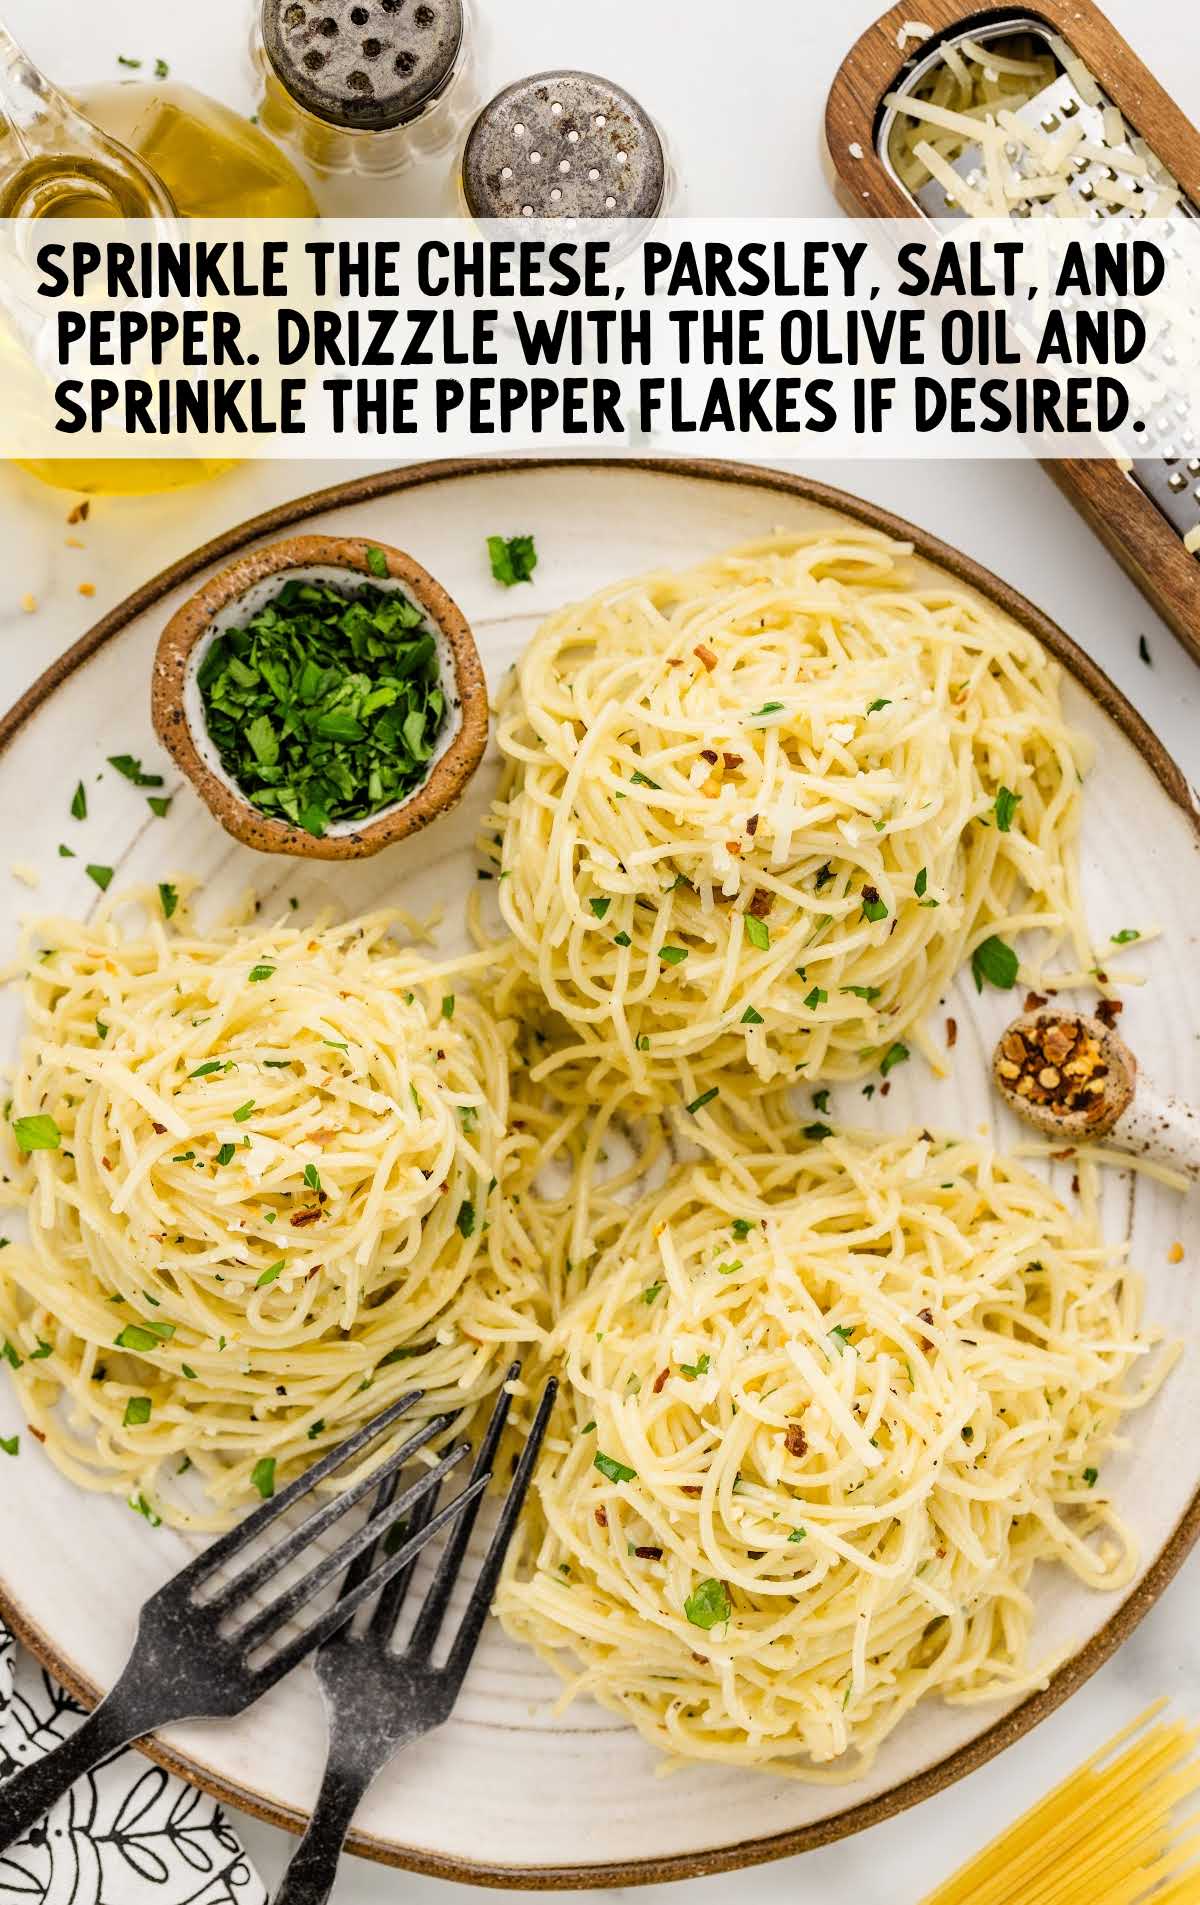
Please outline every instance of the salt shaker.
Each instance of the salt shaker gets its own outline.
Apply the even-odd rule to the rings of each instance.
[[[585,71],[559,70],[539,73],[509,85],[486,105],[472,124],[461,155],[460,208],[476,219],[540,218],[649,220],[666,212],[671,189],[671,172],[662,136],[646,109],[619,85]]]

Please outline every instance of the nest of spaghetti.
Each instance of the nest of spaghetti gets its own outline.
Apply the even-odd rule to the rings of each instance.
[[[533,1070],[586,1100],[612,1086],[654,1100],[699,1096],[733,1070],[758,1080],[861,1078],[926,1017],[960,966],[986,943],[979,975],[1011,986],[1018,962],[1006,935],[1038,929],[1039,964],[1064,937],[1091,964],[1078,895],[1075,850],[1086,745],[1063,721],[1057,668],[1034,639],[979,596],[876,532],[843,527],[763,540],[685,573],[660,573],[619,585],[550,617],[528,647],[501,701],[498,729],[507,768],[488,840],[503,919],[512,936],[506,1001],[543,1026],[546,1050]]]
[[[1110,1502],[1102,1465],[1127,1413],[1147,1401],[1172,1358],[1140,1324],[1140,1283],[1103,1243],[1092,1214],[1068,1212],[1039,1179],[978,1145],[922,1135],[830,1137],[794,1156],[744,1150],[681,1167],[630,1213],[553,1335],[565,1390],[534,1484],[535,1501],[498,1596],[505,1627],[551,1661],[569,1684],[619,1713],[671,1759],[753,1765],[815,1781],[854,1778],[915,1703],[932,1693],[959,1704],[1009,1696],[1042,1681],[1054,1662],[1030,1657],[1033,1564],[1053,1561],[1094,1589],[1121,1589],[1136,1569],[1136,1544]]]
[[[540,1283],[510,1196],[517,1155],[508,1117],[508,1028],[485,1013],[460,981],[478,961],[436,966],[392,937],[397,915],[381,913],[340,924],[196,931],[172,887],[136,906],[106,904],[93,922],[42,921],[31,931],[24,1034],[7,1130],[9,1199],[27,1208],[30,1237],[0,1258],[0,1334],[32,1432],[64,1472],[88,1487],[121,1493],[150,1517],[197,1529],[221,1527],[410,1388],[425,1392],[402,1428],[446,1410],[466,1412],[499,1386],[514,1344],[531,1335]]]

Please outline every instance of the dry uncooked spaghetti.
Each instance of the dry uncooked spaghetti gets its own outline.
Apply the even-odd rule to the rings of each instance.
[[[61,918],[37,924],[27,987],[28,1026],[14,1086],[10,1142],[34,1146],[13,1162],[10,1191],[28,1205],[31,1239],[0,1258],[0,1333],[30,1425],[58,1465],[82,1484],[128,1495],[148,1512],[191,1527],[217,1527],[410,1386],[427,1392],[414,1418],[475,1403],[500,1382],[512,1344],[529,1334],[540,1282],[507,1190],[513,1147],[507,1128],[509,1033],[455,984],[472,961],[435,968],[387,937],[395,916],[382,913],[317,930],[280,926],[200,935],[181,912],[169,927],[154,896],[123,932],[113,905],[86,925]],[[173,1480],[186,1456],[194,1474],[181,1489]]]
[[[1200,1790],[1200,1765],[1195,1756],[1200,1733],[1177,1720],[1157,1720],[1165,1702],[1159,1701],[1108,1742],[943,1885],[927,1896],[922,1905],[1200,1905],[1200,1866],[1197,1862],[1196,1814],[1176,1818],[1177,1809]]]
[[[532,1072],[592,1104],[606,1084],[656,1100],[697,1096],[738,1070],[760,1081],[860,1077],[929,1011],[962,961],[985,941],[1041,927],[1047,952],[1066,936],[1085,965],[1091,958],[1078,899],[1075,853],[1084,747],[1060,713],[1058,671],[1036,641],[973,592],[914,564],[906,545],[849,525],[752,544],[684,574],[660,573],[622,584],[550,617],[529,647],[501,704],[498,739],[510,765],[492,836],[515,981],[537,1011],[544,999],[570,1031]]]
[[[932,1692],[959,1703],[1005,1696],[1042,1681],[1054,1662],[1027,1659],[1034,1561],[1057,1560],[1091,1588],[1120,1588],[1136,1567],[1135,1542],[1109,1502],[1100,1467],[1117,1425],[1153,1391],[1169,1358],[1129,1378],[1154,1338],[1140,1327],[1141,1288],[1087,1217],[1071,1215],[1039,1180],[980,1146],[920,1138],[831,1137],[793,1157],[760,1151],[680,1168],[631,1214],[551,1339],[566,1378],[565,1402],[535,1481],[537,1501],[498,1601],[506,1627],[670,1755],[763,1766],[809,1779],[854,1777],[915,1702]]]

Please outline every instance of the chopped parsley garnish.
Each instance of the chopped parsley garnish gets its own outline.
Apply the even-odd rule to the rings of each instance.
[[[114,1340],[116,1347],[142,1353],[161,1348],[164,1342],[170,1339],[175,1333],[175,1324],[148,1321],[143,1324],[126,1324]]]
[[[304,1166],[303,1178],[304,1184],[313,1191],[319,1193],[322,1188],[319,1171],[316,1165],[310,1162]]]
[[[914,883],[914,893],[919,898],[924,897],[927,887],[927,869],[923,866],[917,873]]]
[[[1138,929],[1124,928],[1111,935],[1111,943],[1121,945],[1131,943],[1140,939],[1141,935]]]
[[[487,546],[492,575],[496,581],[506,587],[531,580],[533,571],[537,564],[537,554],[533,535],[519,535],[507,539],[497,534],[487,537]]]
[[[19,1452],[19,1434],[11,1437],[0,1437],[0,1448],[7,1456],[16,1457]]]
[[[307,1431],[307,1435],[308,1439],[314,1439],[324,1432],[326,1425],[323,1418],[317,1418],[310,1426]]]
[[[770,935],[767,922],[750,913],[743,914],[745,936],[751,945],[760,950],[767,950],[770,946]]]
[[[52,1345],[39,1338],[37,1340],[38,1346],[36,1350],[30,1353],[28,1360],[32,1361],[46,1359],[52,1354]]]
[[[589,902],[590,908],[597,919],[603,919],[608,911],[611,904],[610,897],[592,897]]]
[[[874,1003],[882,994],[882,989],[878,987],[855,985],[840,987],[840,992],[858,997],[869,1003]]]
[[[642,1293],[642,1301],[647,1305],[652,1304],[663,1288],[662,1281],[655,1281],[644,1289]]]
[[[237,1148],[233,1142],[227,1141],[222,1143],[216,1154],[215,1160],[217,1167],[225,1167],[232,1161]]]
[[[731,1229],[735,1237],[742,1241],[748,1235],[753,1226],[752,1221],[740,1217],[732,1220]]]
[[[659,957],[662,962],[669,965],[675,965],[683,962],[688,956],[688,949],[674,946],[662,946],[659,951]]]
[[[8,1362],[13,1370],[17,1370],[23,1366],[23,1360],[13,1344],[6,1338],[0,1346],[0,1358]]]
[[[112,881],[114,869],[110,866],[88,863],[85,869],[86,873],[102,891],[106,891]]]
[[[624,931],[619,931],[614,937],[614,943],[619,946],[624,947],[629,947],[632,943],[630,935]]]
[[[153,814],[158,818],[166,817],[171,805],[172,796],[148,796],[148,804]]]
[[[152,1405],[151,1398],[142,1396],[128,1398],[123,1418],[123,1426],[135,1426],[144,1424],[150,1420]]]
[[[1083,1472],[1083,1479],[1089,1488],[1093,1488],[1098,1478],[1098,1468],[1088,1466]]]
[[[457,1228],[464,1239],[470,1237],[474,1232],[476,1220],[476,1215],[473,1203],[468,1200],[461,1203],[456,1220]]]
[[[892,705],[891,700],[887,698],[878,698],[868,705],[867,712],[868,715],[884,708],[889,705]]]
[[[162,775],[144,773],[140,760],[128,754],[107,757],[109,764],[134,785],[140,788],[151,787],[161,787],[164,783]]]
[[[839,1356],[843,1355],[846,1345],[850,1343],[856,1326],[845,1326],[839,1325],[832,1328],[828,1333],[829,1339]]]
[[[829,1111],[829,1088],[823,1088],[813,1093],[813,1106],[819,1113],[824,1114]]]
[[[885,1078],[895,1066],[908,1060],[910,1056],[909,1048],[902,1041],[896,1041],[888,1048],[880,1062],[880,1072]]]
[[[194,1369],[188,1364],[182,1362],[181,1367],[181,1373],[187,1380],[197,1380],[197,1375]]]
[[[803,1527],[799,1527],[792,1530],[788,1537],[789,1543],[798,1544],[806,1538],[807,1530]]]
[[[814,985],[804,1000],[804,1005],[809,1009],[814,1009],[819,1005],[827,1001],[828,995],[826,990]]]
[[[1010,832],[1016,807],[1023,798],[1005,786],[1001,786],[995,800],[994,811],[997,828],[1002,832]]]
[[[140,69],[143,63],[141,59],[136,57],[121,55],[117,55],[117,62],[120,66],[131,69]]]
[[[729,1621],[732,1609],[728,1589],[723,1582],[710,1578],[700,1582],[685,1601],[684,1612],[690,1624],[707,1631]]]
[[[261,983],[273,976],[276,970],[274,965],[266,963],[258,963],[249,971],[248,978],[249,983]]]
[[[421,782],[447,714],[435,633],[421,608],[399,589],[382,590],[365,581],[348,589],[293,576],[240,627],[225,629],[208,648],[196,677],[206,724],[222,766],[255,808],[321,837],[333,821],[362,819],[407,796]],[[384,552],[369,546],[366,560],[373,576],[388,576]]]
[[[1016,982],[1019,966],[1018,955],[1000,936],[991,935],[978,945],[972,953],[971,965],[977,991],[982,992],[985,980],[998,989],[1011,989]]]
[[[155,58],[154,65],[154,77],[158,79],[166,79],[169,75],[170,70],[168,62],[160,56]]]
[[[162,1525],[162,1517],[151,1507],[144,1494],[140,1494],[130,1497],[128,1505],[137,1513],[141,1515],[151,1526],[156,1528]]]
[[[719,1086],[713,1086],[688,1103],[686,1108],[689,1113],[693,1115],[717,1097],[719,1093]]]
[[[453,1019],[456,1001],[456,995],[445,995],[441,1003],[441,1016],[448,1021]]]
[[[640,770],[635,770],[630,777],[631,784],[646,786],[658,792],[659,784],[646,775]]]
[[[830,865],[827,861],[818,871],[814,880],[814,888],[817,893],[821,892],[825,886],[832,881],[835,876]]]
[[[595,1455],[593,1466],[613,1483],[626,1482],[636,1478],[636,1471],[632,1468],[598,1450]]]
[[[187,1075],[190,1080],[204,1077],[220,1072],[224,1069],[224,1061],[215,1059],[204,1062]]]
[[[178,894],[176,888],[170,883],[159,883],[158,890],[164,918],[169,919],[174,915],[178,905]]]
[[[784,710],[784,704],[779,701],[772,700],[763,703],[761,707],[751,712],[750,719],[759,719]]]
[[[88,809],[86,791],[83,781],[79,781],[70,804],[70,812],[72,817],[78,820],[83,820],[87,818]]]
[[[255,1102],[252,1098],[235,1109],[232,1115],[235,1122],[244,1122],[248,1120],[254,1109]]]
[[[284,1267],[285,1259],[279,1259],[263,1272],[256,1281],[255,1288],[260,1289],[271,1284],[278,1278]]]
[[[763,1016],[755,1010],[754,1006],[748,1006],[744,1012],[740,1022],[743,1024],[761,1024],[765,1022]]]
[[[681,1373],[689,1380],[695,1380],[709,1371],[710,1365],[710,1355],[706,1352],[702,1352],[696,1363],[691,1365],[681,1364]]]
[[[44,1112],[18,1117],[12,1121],[13,1135],[20,1150],[25,1153],[41,1150],[52,1150],[60,1148],[61,1134],[55,1119]]]
[[[822,1122],[814,1122],[802,1127],[802,1136],[812,1141],[819,1141],[832,1135],[832,1129],[829,1125]]]
[[[265,1501],[274,1495],[276,1461],[275,1457],[263,1457],[257,1461],[251,1473],[251,1483]]]
[[[878,922],[888,916],[888,907],[873,886],[867,886],[862,889],[862,917],[872,922]]]

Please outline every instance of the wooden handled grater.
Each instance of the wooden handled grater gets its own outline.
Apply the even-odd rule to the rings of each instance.
[[[976,0],[901,0],[858,39],[837,72],[827,100],[825,134],[835,193],[846,211],[873,218],[945,217],[957,208],[935,181],[917,191],[902,183],[888,153],[893,111],[884,104],[886,95],[914,90],[944,49],[970,39],[988,46],[1015,34],[1029,35],[1061,64],[1064,54],[1082,62],[1102,95],[1101,107],[1090,107],[1067,72],[1029,103],[1032,117],[1049,132],[1079,113],[1100,113],[1109,101],[1183,190],[1185,216],[1200,209],[1200,135],[1092,0],[1038,0],[1035,6],[980,10]],[[1128,474],[1114,460],[1048,459],[1043,466],[1193,656],[1200,662],[1200,551],[1190,553],[1183,538],[1200,524],[1200,402],[1194,402],[1190,419],[1182,391],[1174,414],[1153,419],[1160,454],[1139,461]],[[1084,201],[1091,198],[1085,162],[1071,186]],[[965,182],[972,176],[969,152],[955,168]]]

